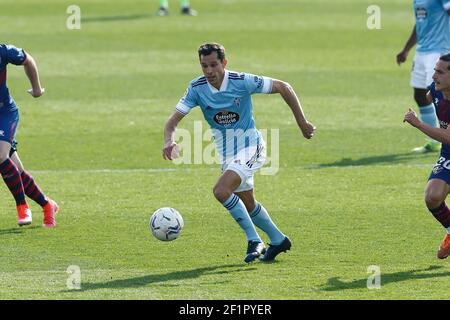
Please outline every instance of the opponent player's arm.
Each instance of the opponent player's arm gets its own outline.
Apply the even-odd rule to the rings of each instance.
[[[175,142],[174,137],[175,131],[178,124],[184,117],[185,115],[177,111],[175,111],[169,118],[166,123],[164,127],[164,137],[163,158],[166,160],[173,160],[172,154],[174,149],[177,145]]]
[[[450,145],[450,124],[446,129],[433,127],[423,122],[418,118],[416,113],[410,107],[408,111],[405,115],[403,122],[407,122],[418,129],[431,138],[436,140],[444,144]]]
[[[399,65],[404,62],[405,62],[409,52],[414,46],[417,42],[416,25],[414,25],[413,29],[410,36],[407,41],[405,45],[403,50],[399,53],[398,53],[396,57],[397,63]]]
[[[272,89],[271,93],[279,93],[283,97],[284,101],[288,104],[291,109],[293,113],[297,123],[302,132],[303,136],[308,139],[312,138],[313,135],[316,128],[313,124],[307,121],[302,109],[300,102],[294,90],[290,85],[290,84],[280,80],[272,79]]]
[[[37,65],[35,61],[32,56],[28,53],[26,53],[26,58],[23,64],[25,72],[29,80],[32,87],[33,88],[27,91],[32,95],[32,96],[36,98],[39,97],[43,94],[45,90],[41,87]]]

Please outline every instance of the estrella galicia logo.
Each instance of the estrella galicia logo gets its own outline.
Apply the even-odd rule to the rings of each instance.
[[[416,7],[416,18],[419,19],[426,19],[427,17],[427,12],[426,8],[422,7],[418,7],[417,9]]]
[[[257,83],[257,88],[260,88],[262,85],[263,81],[262,77],[254,76],[254,82]]]
[[[231,125],[237,123],[239,120],[239,114],[233,112],[229,112],[225,110],[219,112],[215,115],[214,116],[214,121],[220,125],[225,126]]]
[[[441,172],[443,169],[444,168],[440,165],[435,165],[432,170],[433,172],[433,174],[437,174]]]

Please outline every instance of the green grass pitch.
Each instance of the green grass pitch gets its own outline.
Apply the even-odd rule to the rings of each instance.
[[[450,262],[436,259],[436,250],[445,232],[425,209],[422,191],[437,154],[413,156],[408,151],[425,142],[424,136],[401,122],[408,107],[414,105],[409,75],[413,52],[405,65],[398,67],[394,60],[409,35],[414,21],[411,0],[380,0],[381,30],[367,29],[367,8],[374,1],[362,0],[297,0],[192,0],[192,6],[200,12],[198,17],[184,17],[178,14],[178,1],[171,1],[170,17],[156,17],[157,1],[80,0],[81,30],[66,29],[68,0],[3,0],[0,5],[0,41],[23,47],[36,58],[46,94],[34,100],[26,92],[29,86],[22,67],[8,67],[8,85],[20,108],[21,118],[17,136],[22,161],[44,190],[61,205],[56,229],[44,230],[40,208],[30,201],[34,216],[33,226],[17,228],[14,202],[4,184],[0,182],[0,299],[436,299],[449,298]],[[163,125],[189,82],[201,72],[196,54],[197,45],[212,40],[225,44],[230,70],[245,71],[286,80],[296,89],[308,118],[319,128],[311,142],[303,139],[290,111],[279,96],[254,96],[254,114],[259,129],[280,129],[280,171],[274,176],[255,175],[256,197],[266,206],[275,222],[293,240],[292,250],[270,265],[257,262],[247,266],[243,262],[246,246],[244,234],[213,196],[212,188],[221,171],[218,165],[174,165],[161,159]],[[164,205],[179,209],[186,223],[181,238],[167,244],[156,240],[147,229],[151,212]],[[68,266],[79,266],[81,273],[81,291],[67,288]],[[367,289],[368,267],[374,265],[381,269],[381,289]],[[203,119],[198,109],[181,122],[180,128],[193,130],[193,121]]]

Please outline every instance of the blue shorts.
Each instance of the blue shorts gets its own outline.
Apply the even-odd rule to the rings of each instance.
[[[19,114],[18,109],[14,111],[10,112],[9,111],[0,113],[0,140],[8,142],[11,144],[11,150],[10,154],[14,153],[17,150],[16,147],[17,142],[15,140],[15,135],[19,120]]]
[[[450,155],[441,153],[441,154],[438,160],[434,166],[432,170],[428,180],[435,179],[439,179],[443,180],[448,184],[450,185]]]

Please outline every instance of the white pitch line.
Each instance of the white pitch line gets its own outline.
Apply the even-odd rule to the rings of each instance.
[[[86,173],[94,173],[92,174],[101,173],[154,173],[177,172],[187,172],[210,171],[215,171],[220,172],[220,167],[203,168],[195,167],[190,168],[146,168],[124,169],[72,169],[38,170],[29,170],[32,172],[38,174],[44,174],[59,173],[63,174]],[[362,169],[371,167],[386,168],[395,168],[399,167],[414,168],[432,168],[434,164],[394,164],[390,165],[386,164],[362,165],[312,165],[278,168],[281,170],[288,169],[309,170],[332,169]],[[269,168],[270,166],[264,167]]]
[[[66,174],[79,173],[152,173],[175,172],[183,172],[196,171],[200,169],[185,168],[181,169],[161,168],[138,168],[134,169],[81,169],[77,170],[69,169],[64,169],[58,170],[60,169],[50,170],[30,170],[31,172],[39,174],[60,173]],[[217,168],[213,170],[218,170]],[[202,170],[205,170],[203,167]],[[213,169],[206,169],[211,170]]]

